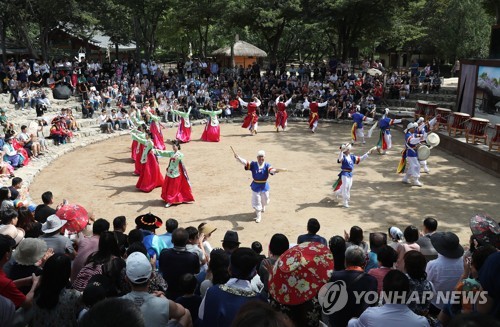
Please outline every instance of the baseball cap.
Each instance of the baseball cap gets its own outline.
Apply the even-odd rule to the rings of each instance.
[[[140,284],[144,283],[149,280],[152,272],[152,267],[150,262],[146,256],[142,253],[138,252],[132,252],[128,257],[126,261],[126,275],[130,282],[134,284]]]

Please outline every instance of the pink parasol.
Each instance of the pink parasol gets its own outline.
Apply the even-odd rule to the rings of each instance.
[[[77,233],[82,231],[87,225],[89,220],[89,216],[87,210],[80,205],[76,204],[65,204],[57,211],[56,215],[61,219],[68,222],[63,226],[62,231],[68,230],[69,233]]]

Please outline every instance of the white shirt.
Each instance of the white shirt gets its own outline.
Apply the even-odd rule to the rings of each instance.
[[[404,326],[413,327],[428,327],[429,325],[427,319],[414,313],[404,304],[386,304],[380,307],[369,307],[361,314],[359,318],[353,318],[348,323],[348,327],[368,327],[372,326],[396,327]]]
[[[427,263],[426,271],[427,275],[427,280],[433,283],[437,292],[444,291],[453,291],[463,272],[463,258],[461,257],[454,259],[448,258],[438,253],[438,258]],[[439,303],[436,302],[437,297],[434,297],[431,302],[432,304],[441,309],[444,307],[442,301]]]

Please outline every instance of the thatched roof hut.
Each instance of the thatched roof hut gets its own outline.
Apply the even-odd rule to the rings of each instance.
[[[241,66],[246,67],[254,62],[259,60],[256,58],[268,57],[266,52],[251,44],[240,40],[235,42],[233,47],[234,57],[234,61],[237,68],[240,64]],[[211,55],[218,57],[223,66],[230,67],[231,65],[231,46],[227,46],[214,51]]]

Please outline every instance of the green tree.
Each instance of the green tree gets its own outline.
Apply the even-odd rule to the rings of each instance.
[[[382,33],[393,28],[394,21],[394,17],[407,10],[409,3],[416,0],[383,1],[385,0],[309,0],[308,6],[310,14],[306,15],[309,19],[322,20],[326,20],[333,28],[337,38],[334,48],[336,51],[335,55],[344,60],[348,58],[351,47],[365,40],[375,43],[376,38]]]
[[[225,21],[236,26],[249,28],[249,33],[257,33],[259,37],[265,41],[265,48],[267,51],[271,62],[275,61],[277,57],[281,40],[286,28],[289,28],[292,23],[302,12],[302,4],[300,0],[241,0],[239,1],[233,0],[229,2],[225,15]]]
[[[489,45],[490,25],[488,22],[493,22],[493,18],[487,14],[480,2],[473,0],[441,0],[439,3],[440,7],[436,9],[437,13],[433,20],[430,35],[431,43],[435,45],[438,54],[445,58],[453,59],[466,58],[485,58],[488,54]],[[441,17],[449,17],[444,24]]]

